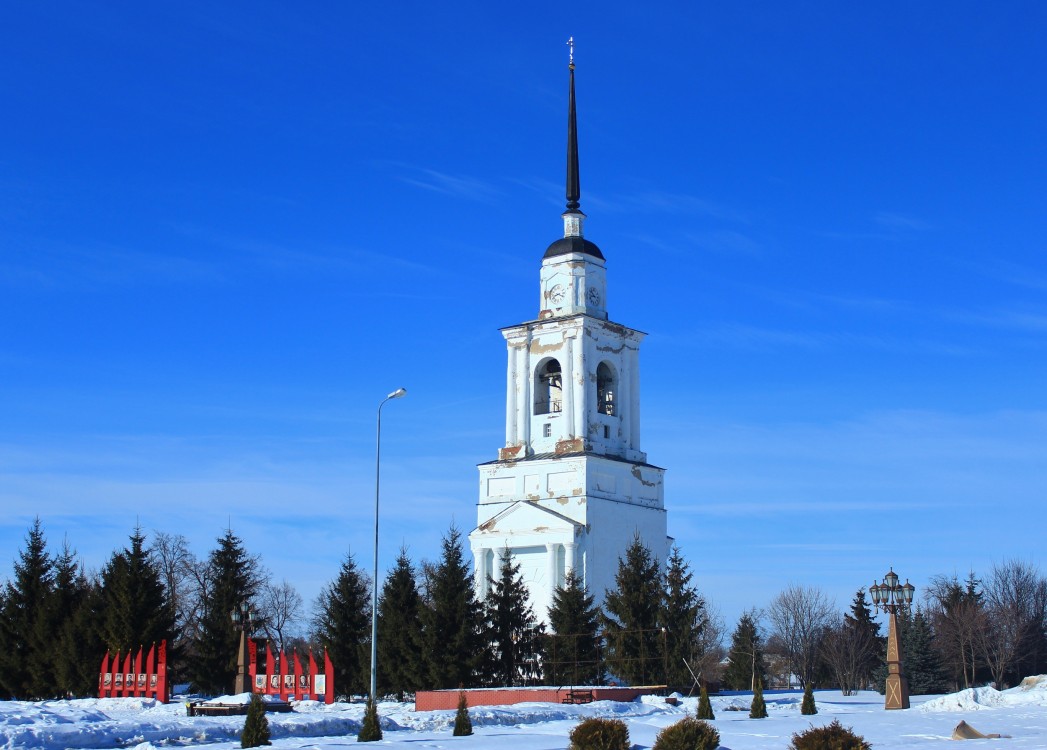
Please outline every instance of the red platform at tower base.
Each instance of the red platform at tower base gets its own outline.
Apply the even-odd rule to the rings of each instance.
[[[415,709],[421,711],[457,709],[459,693],[464,693],[469,706],[509,705],[526,702],[567,703],[586,703],[597,700],[609,700],[623,702],[630,702],[643,695],[664,693],[666,686],[617,687],[599,686],[558,687],[518,687],[425,691],[416,692]]]

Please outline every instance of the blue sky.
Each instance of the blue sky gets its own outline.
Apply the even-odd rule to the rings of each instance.
[[[410,395],[383,410],[383,567],[404,542],[415,559],[434,558],[451,521],[468,531],[475,518],[477,463],[494,459],[504,439],[505,348],[498,329],[537,316],[540,254],[562,231],[568,35],[576,37],[582,200],[587,232],[607,256],[611,319],[650,333],[642,349],[643,445],[652,463],[666,467],[669,529],[691,562],[700,588],[729,621],[793,583],[822,586],[844,606],[854,591],[893,567],[920,588],[932,574],[965,574],[1014,556],[1042,565],[1043,509],[1047,493],[1047,111],[1046,6],[1039,3],[881,3],[858,9],[833,3],[534,3],[508,8],[488,3],[36,3],[10,6],[0,27],[0,143],[0,574],[6,576],[35,514],[55,547],[66,537],[90,567],[100,566],[136,525],[186,535],[202,557],[229,525],[275,574],[312,599],[349,550],[370,565],[375,411],[384,394],[405,385]]]

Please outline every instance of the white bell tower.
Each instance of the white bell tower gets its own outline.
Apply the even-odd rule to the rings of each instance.
[[[575,569],[599,603],[614,581],[618,561],[637,534],[659,560],[664,560],[669,546],[663,492],[664,469],[648,464],[640,445],[639,346],[645,334],[608,320],[605,259],[598,247],[583,236],[584,215],[578,206],[580,200],[573,53],[570,69],[567,168],[567,210],[563,213],[564,236],[551,244],[544,254],[540,274],[540,304],[538,318],[503,330],[508,350],[505,444],[495,461],[481,464],[477,526],[470,534],[478,596],[486,596],[489,577],[498,576],[500,554],[508,547],[522,568],[536,617],[545,621],[554,589],[563,583],[567,571]]]

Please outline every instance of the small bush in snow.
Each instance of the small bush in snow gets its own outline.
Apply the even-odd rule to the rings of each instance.
[[[714,750],[719,747],[720,741],[719,735],[716,729],[706,722],[689,716],[671,725],[666,727],[659,732],[653,746],[652,750]]]
[[[701,686],[700,696],[696,712],[696,718],[704,720],[715,720],[715,715],[712,708],[707,689],[705,686]]]
[[[767,718],[766,704],[763,695],[761,680],[757,680],[751,705],[749,716],[752,719],[758,719]]]
[[[369,697],[367,701],[363,723],[357,738],[358,742],[363,742],[378,741],[382,739],[382,732],[376,706],[376,702]]]
[[[270,745],[270,732],[264,703],[258,694],[252,694],[245,721],[244,728],[241,735],[241,748],[249,748]]]
[[[473,730],[468,710],[468,705],[465,693],[462,690],[459,694],[458,704],[454,723],[453,736],[468,736],[473,734]]]
[[[830,724],[822,727],[813,727],[801,733],[793,734],[790,750],[871,750],[871,745],[865,741],[863,737],[854,733],[850,728],[843,727],[837,719]]]
[[[569,750],[630,750],[628,729],[625,723],[617,719],[591,718],[581,721],[569,734],[570,739]]]
[[[813,687],[809,684],[805,686],[801,707],[801,715],[813,715],[817,714],[817,710],[813,694]]]

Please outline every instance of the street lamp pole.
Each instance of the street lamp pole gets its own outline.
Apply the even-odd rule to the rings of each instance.
[[[899,585],[899,578],[892,567],[878,586],[875,582],[870,588],[874,607],[889,615],[889,624],[887,654],[888,675],[886,679],[885,700],[885,710],[910,708],[908,684],[904,673],[903,652],[899,637],[897,613],[907,611],[912,602],[915,589],[908,581],[903,585]]]
[[[399,388],[387,396],[379,405],[377,412],[375,510],[374,519],[374,553],[373,576],[372,605],[372,617],[370,665],[370,697],[372,705],[376,705],[377,681],[377,652],[378,592],[378,555],[379,521],[380,475],[381,436],[381,410],[387,401],[405,396],[407,392],[405,388]]]
[[[234,695],[253,691],[253,687],[249,681],[248,667],[249,659],[247,641],[251,627],[253,614],[248,603],[245,599],[240,605],[234,607],[231,613],[234,629],[240,630],[240,635],[237,673],[234,686]]]

